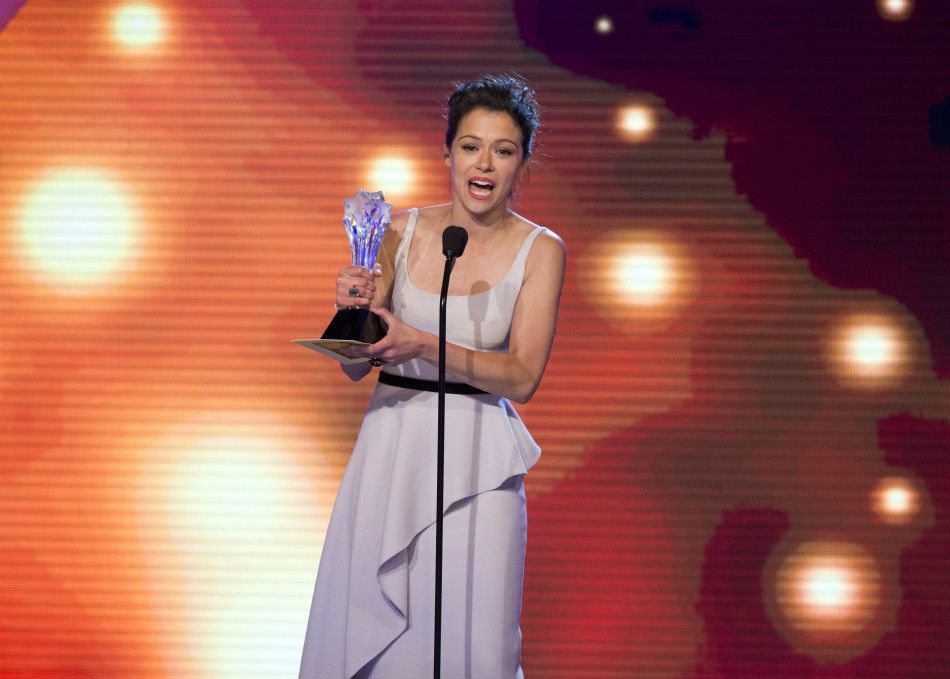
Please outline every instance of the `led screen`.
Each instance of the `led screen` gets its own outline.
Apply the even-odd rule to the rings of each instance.
[[[290,342],[319,335],[332,315],[335,273],[350,257],[341,224],[342,200],[360,188],[381,189],[397,209],[447,201],[441,106],[453,82],[486,72],[515,71],[534,84],[544,113],[539,146],[513,208],[562,236],[570,257],[554,351],[540,391],[520,411],[544,453],[528,477],[529,539],[522,620],[524,669],[528,677],[935,677],[950,664],[948,509],[950,437],[947,150],[939,144],[939,104],[947,95],[939,60],[950,37],[946,12],[905,3],[770,3],[745,11],[703,3],[342,1],[33,0],[5,5],[0,40],[0,479],[0,675],[14,677],[294,677],[327,520],[373,381],[352,384],[331,361]]]

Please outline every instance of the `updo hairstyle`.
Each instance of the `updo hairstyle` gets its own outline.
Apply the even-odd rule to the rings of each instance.
[[[447,126],[445,144],[448,149],[455,139],[461,120],[474,109],[483,108],[491,111],[508,113],[522,132],[524,159],[529,159],[533,150],[535,133],[540,124],[540,113],[533,90],[525,80],[515,75],[503,74],[501,75],[487,75],[462,83],[457,83],[447,102],[446,109]]]

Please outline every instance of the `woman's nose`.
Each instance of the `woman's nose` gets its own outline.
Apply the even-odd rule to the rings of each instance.
[[[480,154],[477,160],[477,165],[478,169],[483,170],[490,170],[492,167],[492,158],[490,152],[487,151]]]

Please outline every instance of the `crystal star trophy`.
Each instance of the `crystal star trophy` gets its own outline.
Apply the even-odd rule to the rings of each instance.
[[[391,222],[392,205],[385,201],[382,191],[368,192],[361,189],[351,198],[344,200],[344,216],[342,222],[349,241],[353,264],[372,271],[385,233]],[[342,363],[352,363],[366,361],[361,358],[353,358],[347,355],[347,348],[357,344],[373,344],[385,335],[385,328],[377,316],[366,306],[356,305],[339,309],[319,340],[294,340],[294,342],[329,356]]]

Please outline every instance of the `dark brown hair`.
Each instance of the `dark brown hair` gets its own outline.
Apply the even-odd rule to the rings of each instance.
[[[456,83],[446,105],[447,129],[445,139],[446,148],[451,147],[462,119],[475,108],[482,108],[492,111],[508,113],[522,132],[524,159],[529,158],[533,150],[536,131],[540,124],[540,112],[531,86],[519,76],[508,74],[487,75],[461,83]]]

